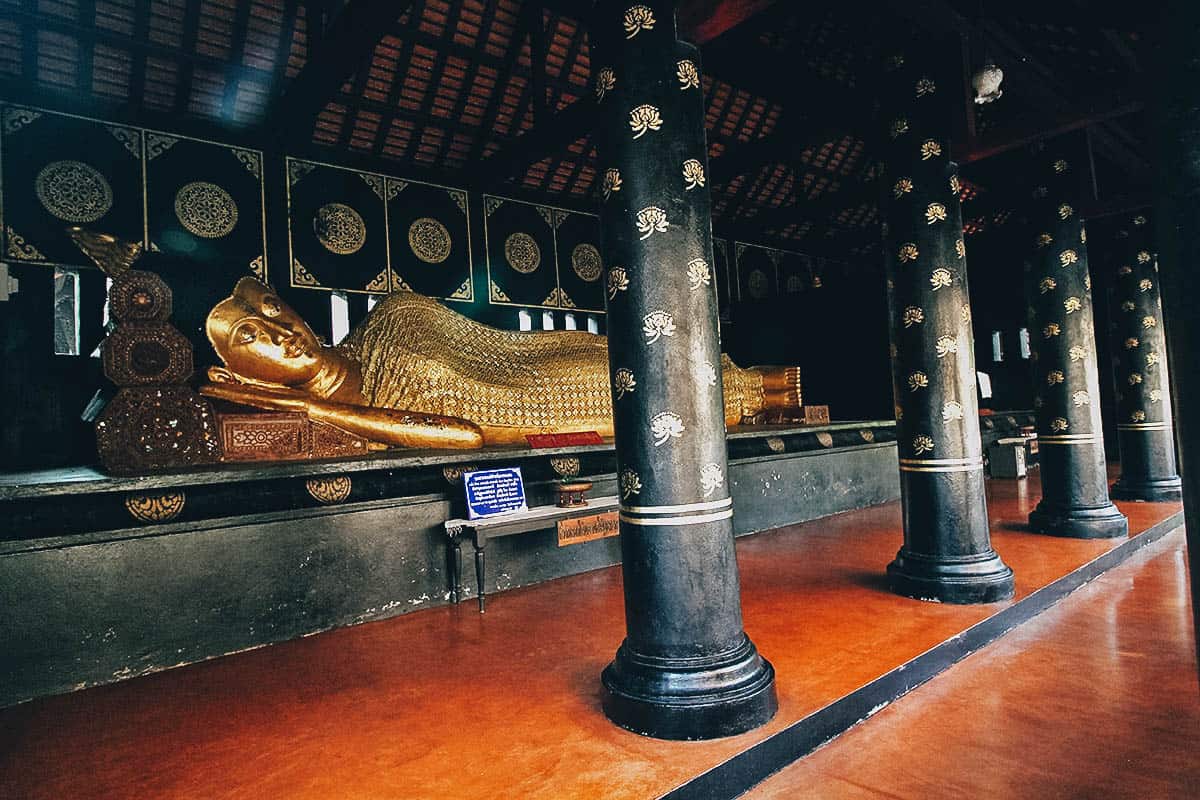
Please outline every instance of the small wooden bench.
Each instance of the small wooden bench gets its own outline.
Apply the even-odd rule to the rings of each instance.
[[[570,508],[563,508],[553,505],[536,507],[523,511],[472,520],[464,519],[453,519],[445,521],[444,526],[448,541],[447,559],[451,569],[450,588],[453,603],[458,604],[463,597],[461,540],[464,535],[470,534],[474,547],[477,578],[479,612],[483,613],[485,609],[485,550],[489,539],[497,538],[546,529],[555,526],[559,521],[602,513],[618,509],[618,498],[614,496],[588,499],[588,505]]]

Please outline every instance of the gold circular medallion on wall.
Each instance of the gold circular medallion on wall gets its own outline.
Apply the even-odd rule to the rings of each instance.
[[[366,226],[361,216],[350,206],[340,203],[329,203],[318,209],[313,220],[314,232],[320,242],[329,252],[339,255],[350,255],[361,249],[366,242]]]
[[[766,297],[768,288],[768,277],[762,270],[756,269],[750,272],[747,279],[747,290],[752,299],[762,299]]]
[[[550,459],[550,463],[553,470],[560,478],[565,479],[575,478],[580,474],[581,468],[581,462],[579,458],[575,457],[555,457]]]
[[[174,206],[175,213],[182,226],[192,234],[202,238],[216,239],[228,235],[235,228],[238,218],[238,209],[236,203],[226,190],[213,183],[198,181],[184,185],[176,194]]]
[[[110,185],[100,172],[86,163],[72,160],[51,162],[39,172],[35,179],[35,192],[46,211],[61,220],[76,223],[89,223],[97,221],[112,208],[113,195]]]
[[[312,498],[323,504],[337,504],[345,501],[351,493],[352,485],[350,477],[344,475],[332,477],[310,479],[306,481],[306,489]]]
[[[149,495],[131,494],[126,495],[124,505],[131,516],[137,521],[147,523],[162,523],[175,519],[183,510],[185,503],[185,495],[181,492]]]
[[[833,438],[831,434],[827,432],[820,432],[816,434],[817,441],[824,447],[827,448],[832,447],[833,443]]]
[[[534,273],[539,267],[541,258],[540,249],[536,241],[530,234],[522,232],[516,232],[511,234],[505,239],[504,252],[506,260],[512,269],[524,274]]]
[[[580,243],[573,248],[571,256],[572,267],[579,278],[586,282],[593,282],[598,279],[602,271],[602,263],[600,254],[597,248],[589,243]]]
[[[414,221],[410,226],[408,232],[408,242],[413,252],[420,260],[430,264],[439,264],[446,260],[450,254],[452,246],[452,241],[449,231],[440,221],[427,217],[422,217]]]
[[[786,446],[784,440],[778,436],[767,437],[766,442],[768,449],[773,453],[781,453],[786,450]]]

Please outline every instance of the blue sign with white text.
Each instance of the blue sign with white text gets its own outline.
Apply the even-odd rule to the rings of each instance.
[[[520,468],[504,468],[463,473],[469,519],[473,519],[518,511],[528,510]]]

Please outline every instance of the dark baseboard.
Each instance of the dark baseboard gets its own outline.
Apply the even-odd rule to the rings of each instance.
[[[803,757],[973,653],[1050,608],[1073,592],[1183,525],[1183,513],[1178,512],[1068,574],[887,673],[663,795],[660,800],[720,800],[739,796],[774,773]]]

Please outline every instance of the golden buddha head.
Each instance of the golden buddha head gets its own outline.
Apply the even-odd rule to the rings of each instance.
[[[238,281],[232,294],[213,308],[206,319],[206,333],[214,349],[234,378],[247,382],[289,386],[297,386],[314,378],[320,371],[323,359],[321,343],[300,316],[278,296],[271,287],[251,277],[244,277]]]

